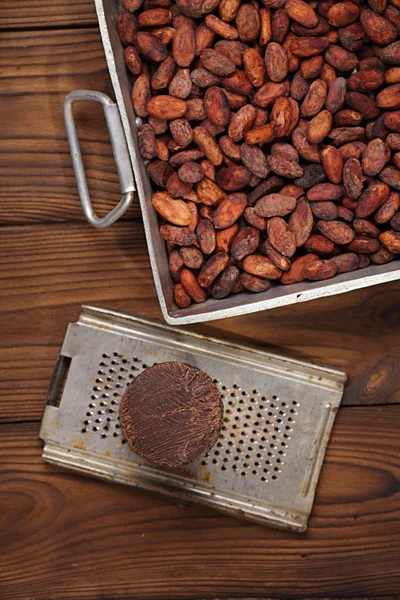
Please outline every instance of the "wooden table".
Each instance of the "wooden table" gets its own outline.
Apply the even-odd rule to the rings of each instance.
[[[105,231],[95,231],[83,220],[61,115],[63,97],[71,90],[85,88],[112,93],[91,0],[5,0],[1,3],[0,68],[1,83],[0,240],[1,281],[0,290],[0,459],[1,467],[0,502],[0,597],[4,600],[41,599],[290,598],[399,598],[400,589],[400,404],[400,282],[268,312],[192,327],[202,333],[248,341],[345,369],[350,377],[328,450],[309,527],[305,535],[282,532],[236,520],[197,506],[183,507],[159,496],[81,477],[42,463],[38,431],[48,383],[68,322],[75,321],[85,301],[160,318],[138,208],[133,206],[122,222]],[[106,213],[119,199],[119,185],[101,109],[80,105],[76,110],[90,187],[99,213]]]

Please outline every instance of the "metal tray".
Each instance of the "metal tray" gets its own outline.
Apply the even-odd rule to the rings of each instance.
[[[42,457],[45,461],[108,480],[162,493],[184,501],[193,501],[257,522],[296,531],[305,531],[331,429],[342,397],[346,374],[333,369],[268,353],[260,349],[207,338],[135,316],[98,308],[84,307],[78,322],[69,325],[50,386],[40,436],[45,443]],[[181,360],[206,371],[219,387],[224,400],[225,420],[219,441],[203,460],[180,469],[161,469],[135,454],[124,438],[119,421],[119,402],[126,386],[147,366],[170,360]]]
[[[136,119],[132,108],[131,95],[132,81],[124,62],[123,51],[116,28],[117,4],[116,0],[95,0],[96,9],[107,62],[125,137],[121,136],[121,123],[117,124],[116,106],[106,95],[86,91],[74,92],[66,98],[64,113],[79,190],[85,214],[94,226],[107,226],[116,220],[128,207],[133,197],[134,184],[127,155],[130,158],[139,199],[155,285],[163,316],[167,323],[179,325],[206,321],[240,315],[328,296],[399,279],[400,275],[400,263],[394,262],[380,266],[372,265],[362,270],[339,275],[331,280],[316,282],[305,282],[288,286],[278,285],[263,293],[253,294],[246,292],[220,300],[210,299],[201,304],[193,304],[184,309],[178,309],[173,298],[173,285],[169,271],[165,244],[158,232],[157,214],[151,204],[151,186],[137,146],[137,124],[141,124],[141,119]],[[123,196],[120,204],[104,219],[98,219],[91,208],[78,142],[73,124],[72,102],[80,98],[89,98],[107,105],[105,109],[122,188]]]

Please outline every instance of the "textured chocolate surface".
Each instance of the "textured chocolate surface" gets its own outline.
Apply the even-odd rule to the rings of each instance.
[[[121,407],[121,420],[124,433],[128,441],[136,452],[150,461],[162,466],[177,467],[196,461],[206,454],[217,441],[223,422],[223,406],[220,392],[207,374],[199,369],[180,362],[165,362],[146,369],[128,387],[123,397]]]

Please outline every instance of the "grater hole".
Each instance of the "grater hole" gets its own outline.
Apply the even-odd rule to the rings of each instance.
[[[81,431],[81,433],[86,433],[86,429],[84,427]]]
[[[277,478],[283,466],[283,459],[298,406],[297,401],[283,402],[276,396],[261,396],[261,392],[255,389],[249,392],[242,390],[237,382],[226,385],[215,377],[212,381],[218,386],[226,408],[223,427],[214,450],[205,456],[201,463],[203,467],[211,464],[222,471],[232,471],[243,477],[250,475],[271,483],[271,472]],[[121,357],[117,352],[113,352],[95,371],[96,388],[93,388],[89,410],[99,405],[102,410],[88,413],[88,431],[94,425],[102,438],[117,438],[126,444],[121,427],[117,420],[118,407],[125,387],[135,379],[137,371],[145,369],[149,366],[136,356],[131,361]],[[90,417],[94,414],[93,421],[89,423]],[[103,418],[95,419],[98,415]]]
[[[127,441],[125,438],[121,440],[122,445],[123,444],[126,444],[127,442]]]
[[[144,369],[148,368],[147,367],[147,364],[143,364],[142,367]]]

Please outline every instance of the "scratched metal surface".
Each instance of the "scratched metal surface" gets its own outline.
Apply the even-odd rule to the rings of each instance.
[[[85,306],[78,322],[69,326],[60,355],[71,359],[59,406],[47,405],[42,424],[41,436],[45,443],[43,458],[85,473],[176,496],[180,499],[198,501],[258,521],[301,531],[305,529],[313,501],[315,489],[334,418],[342,396],[345,375],[339,371],[273,355],[259,349],[230,344],[206,338],[138,317]],[[135,454],[127,444],[120,426],[119,403],[126,386],[149,365],[177,359],[206,371],[219,387],[224,400],[225,418],[220,440],[203,460],[181,469],[166,470],[153,465]],[[53,389],[48,397],[55,399]]]

